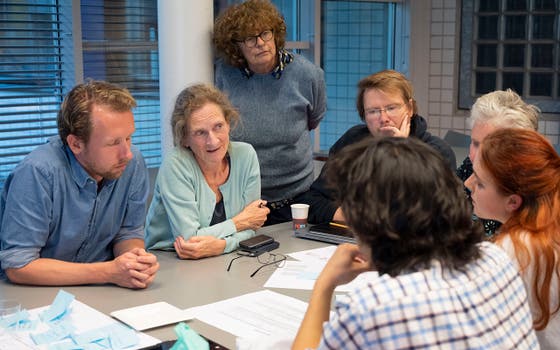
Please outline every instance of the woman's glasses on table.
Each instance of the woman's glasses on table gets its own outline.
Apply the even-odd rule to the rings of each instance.
[[[272,253],[268,253],[256,257],[258,262],[261,264],[253,273],[251,273],[250,277],[254,277],[260,270],[267,266],[275,265],[278,269],[279,268],[283,267],[287,258],[285,255],[281,254]],[[234,260],[238,259],[242,257],[248,257],[248,255],[238,253],[239,256],[232,258],[228,264],[227,271],[230,271]]]

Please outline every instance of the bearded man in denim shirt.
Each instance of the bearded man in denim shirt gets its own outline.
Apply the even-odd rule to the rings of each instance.
[[[59,135],[49,139],[47,143],[36,148],[15,168],[6,181],[0,200],[0,276],[18,284],[43,285],[70,285],[110,283],[129,288],[145,288],[151,284],[159,267],[156,257],[144,250],[144,229],[145,207],[149,191],[149,180],[144,160],[140,153],[131,143],[131,137],[135,130],[132,110],[137,103],[127,90],[103,81],[90,81],[73,88],[63,101],[57,120]]]

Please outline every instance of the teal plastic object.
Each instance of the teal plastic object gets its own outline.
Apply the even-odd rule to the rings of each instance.
[[[170,350],[209,350],[209,344],[206,340],[193,330],[184,322],[181,322],[175,326],[174,330],[177,336],[177,340]]]

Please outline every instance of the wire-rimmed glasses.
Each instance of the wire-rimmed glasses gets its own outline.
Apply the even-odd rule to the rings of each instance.
[[[384,112],[385,112],[388,117],[393,118],[398,116],[404,104],[393,104],[395,105],[391,105],[384,107],[386,108],[376,108],[368,109],[365,111],[367,115],[371,115],[376,118],[382,117],[381,116],[383,111]]]
[[[266,260],[267,261],[261,261],[261,256],[258,256],[257,259],[262,265],[255,270],[250,276],[251,277],[255,276],[261,269],[267,266],[274,265],[278,268],[280,268],[284,266],[286,260],[286,256],[282,254],[268,253]]]
[[[236,42],[244,43],[245,46],[249,48],[255,47],[257,43],[257,39],[259,38],[263,40],[263,42],[267,42],[271,40],[273,37],[273,30],[271,29],[267,29],[269,30],[265,30],[257,35],[245,37],[243,40],[239,40]]]
[[[287,258],[285,255],[281,254],[271,253],[266,253],[266,257],[262,258],[264,254],[256,257],[258,262],[261,264],[249,277],[254,277],[260,270],[267,266],[274,265],[278,268],[283,267]],[[250,257],[250,255],[242,254],[238,254],[238,256],[231,259],[226,270],[230,271],[232,265],[234,260],[244,257]]]

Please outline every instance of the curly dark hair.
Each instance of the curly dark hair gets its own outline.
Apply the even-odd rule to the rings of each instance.
[[[426,144],[413,138],[379,138],[368,137],[360,142],[344,148],[325,164],[328,184],[332,188],[346,220],[361,244],[371,247],[372,264],[377,268],[380,274],[387,273],[393,277],[406,270],[416,270],[428,267],[434,258],[444,266],[459,269],[480,256],[478,244],[484,239],[481,227],[472,223],[470,206],[466,199],[462,184],[438,153]]]
[[[242,40],[248,36],[254,35],[268,29],[272,30],[274,34],[274,38],[277,50],[283,49],[285,44],[286,30],[286,25],[282,16],[276,7],[269,0],[249,0],[240,4],[233,5],[228,8],[221,14],[217,18],[214,25],[214,31],[213,40],[217,54],[221,57],[229,64],[235,67],[247,67],[247,62],[237,42]]]

